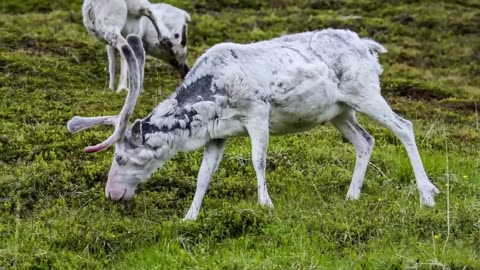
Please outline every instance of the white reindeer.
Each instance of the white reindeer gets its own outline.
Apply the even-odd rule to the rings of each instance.
[[[163,24],[158,24],[152,13],[151,4],[146,0],[84,0],[82,10],[83,22],[88,31],[99,40],[107,44],[107,50],[109,54],[116,48],[120,53],[124,61],[128,61],[123,52],[122,46],[129,46],[128,42],[121,34],[122,29],[124,28],[128,19],[130,27],[139,28],[140,20],[141,16],[146,16],[152,23],[156,30],[159,41],[162,40],[162,32],[168,32]],[[142,64],[138,70],[141,82],[143,82],[143,72],[144,68]],[[110,77],[109,86],[113,90],[114,78]],[[134,63],[125,63],[130,67]],[[129,53],[134,53],[131,49]]]
[[[115,124],[115,139],[110,139],[98,145],[86,147],[85,152],[97,152],[115,144],[115,152],[104,194],[111,200],[131,199],[134,195],[138,183],[146,180],[169,159],[180,151],[190,151],[204,145],[204,154],[198,177],[195,195],[185,220],[196,219],[209,183],[220,162],[227,137],[249,135],[252,145],[252,159],[258,182],[258,200],[261,205],[273,206],[267,188],[265,177],[266,156],[269,134],[284,134],[304,131],[329,121],[356,147],[356,162],[351,183],[347,195],[347,199],[358,199],[374,143],[373,137],[364,130],[355,118],[355,112],[361,112],[392,131],[405,146],[414,171],[422,205],[435,206],[434,197],[439,191],[429,180],[424,169],[416,146],[412,124],[394,113],[380,93],[379,75],[383,72],[376,55],[387,51],[382,46],[371,40],[359,38],[357,34],[349,31],[329,29],[286,36],[267,41],[243,45],[230,43],[217,44],[202,55],[173,95],[158,105],[150,115],[143,119],[138,119],[127,129],[128,114],[122,112],[132,110],[138,89],[127,100],[119,116],[87,117],[73,117],[67,125],[70,132],[76,132],[98,124]]]
[[[160,44],[157,32],[151,20],[146,17],[140,18],[140,21],[128,19],[122,31],[122,35],[137,34],[142,40],[146,54],[162,60],[168,63],[177,70],[183,79],[189,70],[187,62],[187,31],[188,23],[191,19],[189,14],[185,11],[168,4],[159,3],[161,4],[151,4],[151,10],[153,15],[157,20],[158,24],[162,30],[162,39]],[[109,87],[113,90],[115,77],[115,48],[107,44],[107,51],[109,66],[110,83]],[[127,65],[122,57],[119,81],[117,91],[127,89]]]

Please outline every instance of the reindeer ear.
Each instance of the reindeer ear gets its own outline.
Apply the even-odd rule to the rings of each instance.
[[[141,145],[143,144],[142,127],[142,120],[138,119],[137,119],[132,126],[131,131],[131,142],[137,145]]]

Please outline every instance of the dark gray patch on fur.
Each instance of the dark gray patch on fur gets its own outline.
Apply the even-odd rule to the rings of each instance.
[[[344,71],[342,67],[341,67],[339,63],[341,62],[339,61],[338,60],[332,69],[333,70],[334,70],[336,76],[339,82],[342,81],[342,77],[344,80],[343,76],[344,78]]]
[[[361,126],[356,123],[355,122],[354,127],[357,131],[361,133],[361,134],[366,140],[369,144],[372,144],[373,143],[373,139],[371,135],[364,130]]]
[[[140,39],[137,35],[130,35],[127,37],[127,41],[130,46],[134,52],[141,69],[143,67],[145,60],[144,47],[143,49],[142,43]]]
[[[236,59],[238,59],[238,56],[234,50],[230,50],[231,55]]]
[[[168,114],[162,117],[172,117],[179,120],[170,127],[164,126],[158,126],[151,123],[150,121],[152,114],[142,121],[141,127],[142,133],[142,139],[144,145],[146,142],[146,135],[159,132],[164,133],[170,132],[179,129],[188,130],[191,135],[191,121],[193,120],[193,116],[198,113],[193,109],[187,111],[186,109],[182,109],[174,114]],[[186,125],[183,129],[180,124],[180,120],[186,121]]]
[[[127,45],[123,45],[121,48],[123,54],[126,59],[131,59],[135,57],[132,50],[130,49],[132,48]]]
[[[174,98],[176,99],[178,106],[176,110],[161,116],[163,118],[168,118],[171,120],[175,121],[172,126],[157,125],[150,122],[153,113],[143,120],[141,126],[144,145],[146,142],[146,135],[158,132],[165,133],[173,131],[177,129],[186,130],[191,134],[191,122],[193,121],[193,117],[199,113],[193,109],[186,109],[185,104],[192,104],[198,101],[198,97],[203,101],[214,101],[215,97],[214,96],[218,94],[223,94],[226,92],[212,84],[213,76],[211,75],[207,75],[187,85],[183,85],[177,88],[176,94]],[[180,123],[185,120],[184,128]],[[213,119],[218,118],[218,115],[214,115]]]
[[[90,4],[87,14],[88,14],[88,18],[90,22],[91,21],[93,27],[95,27],[95,14],[93,10],[93,6],[91,5]]]
[[[207,75],[200,78],[188,85],[182,85],[177,89],[175,98],[178,102],[178,106],[182,107],[182,105],[195,103],[197,101],[197,97],[201,97],[205,101],[213,101],[213,96],[214,94],[212,90],[212,83],[213,75]]]
[[[181,44],[184,48],[186,46],[187,42],[187,32],[186,34],[187,28],[185,24],[184,23],[182,30],[182,35]]]
[[[214,93],[217,95],[220,95],[227,96],[227,93],[224,88],[222,88],[218,87],[214,82],[213,87],[214,91],[215,89]]]
[[[152,114],[150,114],[147,118],[143,120],[141,124],[142,140],[143,144],[145,144],[146,140],[146,135],[149,134],[157,132],[160,132],[161,130],[158,126],[151,124],[150,121]]]
[[[117,163],[117,164],[121,166],[126,164],[126,162],[122,157],[121,155],[115,154],[114,155],[114,159]]]
[[[130,134],[126,134],[123,139],[123,144],[128,145],[129,148],[133,149],[138,147],[138,145],[132,141],[131,136]],[[128,129],[127,132],[129,132]]]
[[[185,120],[185,117],[189,119],[190,122],[193,118],[193,116],[197,115],[197,112],[193,109],[187,110],[184,108],[182,108],[179,112],[175,113],[175,118],[179,119],[183,117]]]

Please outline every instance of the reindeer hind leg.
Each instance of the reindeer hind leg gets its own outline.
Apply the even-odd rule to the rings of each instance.
[[[380,94],[377,93],[367,98],[358,98],[353,97],[349,99],[350,104],[355,110],[368,116],[394,133],[400,140],[403,144],[406,150],[413,168],[420,196],[420,203],[423,205],[432,207],[435,205],[434,196],[440,192],[429,180],[425,171],[415,142],[415,138],[412,125],[410,121],[406,120],[394,113],[390,107]]]

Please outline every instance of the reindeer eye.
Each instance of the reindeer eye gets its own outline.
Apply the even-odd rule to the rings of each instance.
[[[117,154],[115,154],[115,158],[114,156],[116,162],[120,165],[122,165],[126,162],[123,162],[122,158],[123,157]]]

